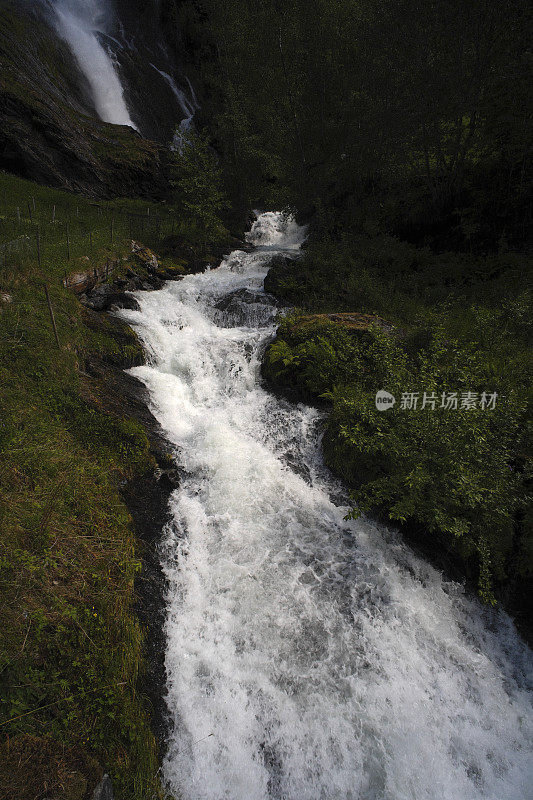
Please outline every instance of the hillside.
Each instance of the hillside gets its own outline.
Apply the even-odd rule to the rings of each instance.
[[[525,0],[454,1],[268,0],[0,0],[0,703],[0,800],[447,800],[527,800],[533,725],[530,702],[533,587],[533,530],[531,510],[531,345],[532,205],[531,9]]]

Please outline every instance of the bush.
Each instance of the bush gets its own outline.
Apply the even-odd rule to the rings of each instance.
[[[328,397],[333,404],[324,439],[326,463],[354,487],[354,516],[367,512],[398,523],[414,525],[456,552],[463,563],[465,575],[476,574],[481,598],[494,603],[494,585],[507,582],[517,538],[523,537],[520,568],[524,577],[533,571],[533,559],[527,559],[528,538],[518,521],[523,517],[526,502],[525,479],[519,455],[525,448],[527,402],[520,392],[520,369],[508,359],[492,360],[481,339],[491,340],[493,357],[504,346],[495,333],[500,317],[475,308],[464,313],[470,335],[478,334],[469,344],[453,339],[443,325],[434,319],[404,336],[393,336],[374,326],[365,336],[356,336],[335,324],[305,324],[305,318],[290,317],[282,323],[277,338],[265,355],[265,375],[276,383],[300,390],[304,395]],[[494,409],[460,409],[461,392],[488,393],[496,391],[499,395]],[[435,395],[435,408],[401,409],[400,402],[403,393],[412,393]],[[394,408],[385,412],[376,410],[375,395],[380,388],[389,391],[398,399]],[[458,392],[458,410],[441,409],[442,393]]]

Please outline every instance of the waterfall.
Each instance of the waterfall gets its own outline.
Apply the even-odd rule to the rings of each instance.
[[[167,83],[177,100],[181,111],[184,117],[175,131],[173,140],[170,146],[173,151],[181,152],[184,136],[194,127],[194,116],[198,106],[195,93],[191,83],[187,78],[190,91],[190,100],[183,90],[179,89],[173,77],[166,72],[161,70],[153,64],[151,65]]]
[[[130,116],[124,98],[123,89],[112,58],[100,41],[99,36],[105,33],[105,25],[107,10],[104,0],[55,0],[52,5],[55,25],[60,36],[67,42],[90,86],[96,110],[103,121],[119,125],[125,125],[137,129]]]
[[[171,89],[177,100],[181,110],[187,120],[192,120],[196,106],[195,99],[189,100],[181,89],[179,89],[173,77],[166,72],[157,68],[154,64],[150,64],[164,79]],[[189,85],[192,91],[192,86],[189,81]]]
[[[276,304],[262,289],[269,262],[278,250],[293,257],[305,233],[292,219],[272,213],[260,215],[248,237],[253,252],[234,251],[218,268],[174,282],[153,293],[137,292],[140,310],[120,312],[139,331],[149,355],[149,364],[131,370],[149,388],[153,410],[174,446],[183,478],[171,499],[172,521],[165,534],[164,565],[168,579],[167,640],[168,709],[173,724],[163,771],[171,791],[184,800],[526,800],[530,797],[533,720],[531,709],[532,658],[505,613],[484,607],[414,554],[396,533],[368,520],[346,521],[348,502],[343,489],[323,465],[319,447],[322,413],[302,404],[296,406],[265,391],[260,378],[261,353],[275,330]]]

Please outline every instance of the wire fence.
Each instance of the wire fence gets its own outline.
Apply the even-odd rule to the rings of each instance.
[[[0,243],[0,259],[8,256],[14,253],[27,252],[30,248],[30,237],[27,235],[23,235],[11,241]]]
[[[111,204],[92,202],[80,197],[79,205],[73,200],[55,202],[32,196],[8,200],[7,193],[0,200],[0,288],[11,303],[11,287],[16,284],[17,275],[30,267],[39,269],[34,274],[43,290],[42,296],[47,305],[55,344],[61,350],[61,332],[55,311],[64,307],[59,290],[61,285],[79,292],[108,278],[120,267],[124,248],[131,250],[131,242],[136,240],[155,250],[166,238],[175,234],[179,224],[175,212],[147,207],[145,211],[124,209]]]
[[[177,226],[176,214],[171,211],[152,213],[149,207],[145,212],[118,208],[104,204],[86,202],[82,205],[58,205],[31,197],[15,206],[4,201],[4,209],[0,216],[0,267],[21,267],[35,261],[41,266],[61,263],[68,264],[84,256],[92,257],[104,250],[108,250],[125,244],[127,240],[140,239],[150,246],[158,243],[164,238],[175,234]]]

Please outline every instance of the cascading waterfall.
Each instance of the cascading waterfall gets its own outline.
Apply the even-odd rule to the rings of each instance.
[[[175,151],[181,151],[184,137],[193,127],[194,123],[194,115],[199,106],[190,80],[187,77],[187,81],[190,92],[190,98],[187,98],[185,92],[178,87],[173,77],[166,72],[161,70],[153,64],[150,64],[168,84],[176,98],[181,111],[185,115],[176,130],[171,145],[171,149]]]
[[[140,333],[150,357],[149,364],[132,370],[149,388],[154,412],[174,445],[184,479],[171,498],[172,523],[166,533],[164,561],[169,583],[167,633],[168,707],[173,726],[163,770],[170,788],[186,800],[523,800],[530,797],[533,724],[531,701],[532,658],[505,614],[481,606],[412,553],[396,534],[366,520],[345,521],[347,506],[342,489],[323,466],[319,450],[320,412],[273,397],[260,384],[260,354],[275,329],[275,304],[262,288],[270,259],[276,251],[295,252],[305,232],[282,214],[267,213],[259,216],[248,237],[255,251],[233,253],[216,269],[169,283],[162,291],[136,294],[142,310],[120,312]]]
[[[137,129],[130,116],[124,98],[123,89],[112,59],[100,41],[99,36],[105,32],[105,22],[107,10],[104,0],[55,0],[52,5],[56,28],[59,34],[68,44],[90,86],[97,113],[103,121],[119,125],[125,125]]]
[[[172,76],[156,67],[153,63],[151,65],[164,79],[170,87],[176,98],[182,112],[187,120],[192,120],[196,107],[196,101],[188,99],[183,91],[179,89],[175,81]],[[194,93],[192,91],[192,86],[188,80],[191,91],[191,96],[194,97]]]

